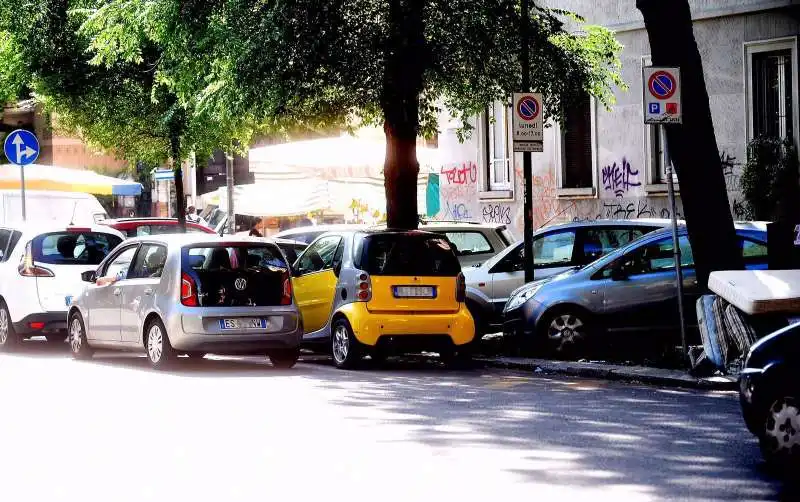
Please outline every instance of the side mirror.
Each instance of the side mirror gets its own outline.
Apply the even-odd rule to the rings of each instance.
[[[96,271],[93,271],[89,270],[91,271],[86,271],[82,273],[81,272],[81,277],[82,281],[90,283],[95,283],[97,278],[96,275]]]
[[[611,270],[610,276],[612,280],[617,281],[627,280],[629,276],[624,266],[620,265],[618,266],[614,266]]]

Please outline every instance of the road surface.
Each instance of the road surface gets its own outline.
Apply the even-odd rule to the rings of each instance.
[[[303,363],[291,370],[275,370],[259,359],[228,359],[186,360],[172,373],[153,372],[141,356],[102,353],[90,362],[71,361],[66,347],[32,342],[15,354],[0,354],[0,501],[18,502],[93,501],[192,501],[338,500],[391,501],[603,500],[616,501],[683,500],[789,500],[795,494],[765,474],[755,443],[742,426],[735,395],[661,389],[592,380],[565,379],[487,369],[454,372],[430,363],[400,364],[358,372],[341,372],[327,365]]]

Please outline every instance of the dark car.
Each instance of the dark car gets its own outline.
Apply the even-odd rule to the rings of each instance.
[[[748,428],[759,440],[763,456],[769,462],[781,467],[800,465],[800,322],[777,331],[753,344],[739,378],[740,401],[744,420]]]
[[[111,227],[121,232],[129,238],[152,235],[171,234],[178,233],[178,220],[174,218],[122,218],[118,219],[111,219],[102,221],[101,224]],[[187,233],[215,233],[213,229],[199,224],[186,221],[186,227]]]

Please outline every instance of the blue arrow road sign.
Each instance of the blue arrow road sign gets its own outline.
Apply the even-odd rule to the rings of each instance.
[[[38,159],[40,148],[38,140],[34,134],[26,130],[18,129],[10,133],[6,138],[4,144],[4,152],[10,163],[22,166],[34,163]]]

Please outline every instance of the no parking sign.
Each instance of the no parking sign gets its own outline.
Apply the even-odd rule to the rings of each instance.
[[[682,114],[680,80],[680,68],[647,67],[643,68],[643,90],[644,124],[682,124]]]
[[[540,93],[513,93],[513,116],[512,120],[513,140],[513,151],[518,152],[543,152],[543,128],[542,97]]]

